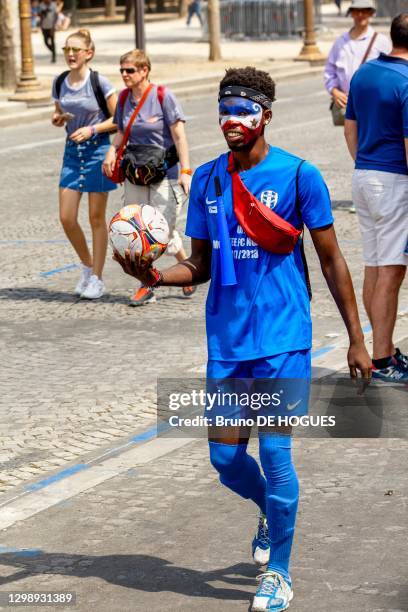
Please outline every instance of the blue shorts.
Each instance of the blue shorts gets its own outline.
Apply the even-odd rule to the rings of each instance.
[[[209,360],[207,366],[207,392],[217,399],[210,410],[207,403],[205,412],[207,416],[223,415],[225,417],[250,417],[263,415],[282,416],[298,416],[307,414],[310,390],[311,370],[311,349],[306,349],[257,359],[237,362]]]
[[[82,143],[77,143],[67,138],[64,154],[63,165],[61,171],[59,186],[81,192],[85,192],[104,193],[116,189],[116,185],[102,173],[102,164],[109,147],[110,143],[108,134],[102,134],[89,139]]]
[[[305,349],[303,350],[290,352],[253,360],[236,362],[232,361],[223,361],[209,360],[207,366],[207,378],[294,378],[311,379],[311,349]]]

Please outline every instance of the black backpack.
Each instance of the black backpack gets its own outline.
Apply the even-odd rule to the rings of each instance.
[[[98,71],[90,70],[90,79],[92,88],[99,107],[107,119],[112,116],[109,111],[105,97],[100,84]],[[55,84],[56,90],[57,98],[59,98],[62,85],[65,78],[66,78],[70,71],[68,70],[62,73],[58,76]]]

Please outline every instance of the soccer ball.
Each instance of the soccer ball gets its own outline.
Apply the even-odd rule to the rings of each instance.
[[[163,215],[155,208],[149,205],[132,204],[124,207],[117,213],[113,217],[109,225],[109,235],[110,243],[114,251],[118,253],[122,258],[125,258],[125,250],[129,250],[131,259],[134,260],[136,256],[140,256],[144,261],[153,261],[160,257],[166,250],[169,240],[169,227],[167,222]]]

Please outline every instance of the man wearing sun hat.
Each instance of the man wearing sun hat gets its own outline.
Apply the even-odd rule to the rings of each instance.
[[[331,48],[325,68],[324,77],[325,88],[332,97],[333,103],[340,113],[344,115],[351,79],[354,74],[362,64],[369,60],[377,58],[381,52],[388,54],[391,50],[391,43],[388,37],[375,31],[369,23],[376,10],[373,0],[354,0],[346,13],[352,17],[354,24],[352,28],[338,37]]]

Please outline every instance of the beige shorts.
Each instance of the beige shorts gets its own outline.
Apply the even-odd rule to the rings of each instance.
[[[404,254],[408,238],[408,176],[399,174],[374,170],[354,170],[352,182],[352,192],[353,202],[356,208],[362,237],[364,263],[371,267],[391,265],[408,265],[408,256]]]
[[[124,201],[125,205],[134,204],[148,204],[159,209],[167,220],[170,231],[170,241],[166,253],[168,255],[174,255],[179,252],[182,247],[182,240],[176,228],[177,219],[183,206],[187,199],[181,187],[176,180],[165,178],[159,183],[150,185],[151,186],[133,185],[126,178],[124,188]]]

